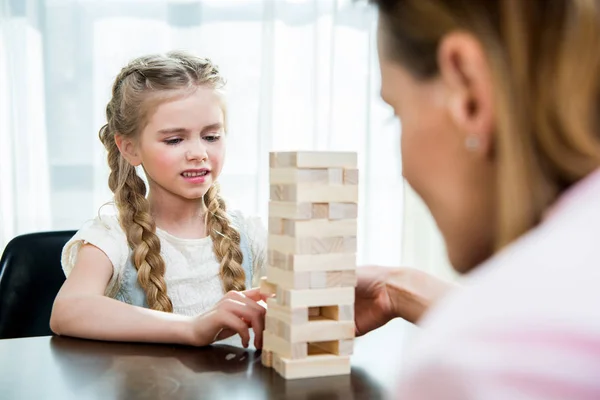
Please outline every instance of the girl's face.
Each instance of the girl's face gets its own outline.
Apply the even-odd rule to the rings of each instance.
[[[459,271],[465,272],[485,259],[492,253],[494,219],[493,215],[494,177],[491,150],[492,117],[490,81],[485,65],[483,53],[476,42],[466,35],[448,36],[440,45],[438,59],[440,72],[437,76],[426,79],[417,79],[397,61],[389,59],[387,32],[379,23],[379,53],[381,73],[381,96],[394,110],[402,124],[401,144],[403,175],[429,208],[444,238],[451,264]],[[469,139],[479,142],[476,148],[470,150],[466,144]]]
[[[160,103],[151,115],[136,144],[138,161],[144,168],[149,184],[151,193],[174,196],[189,200],[201,199],[218,177],[222,169],[225,155],[224,115],[220,95],[211,88],[200,86],[191,94]]]

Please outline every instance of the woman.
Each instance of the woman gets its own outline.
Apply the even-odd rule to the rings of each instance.
[[[600,399],[600,167],[600,2],[591,0],[509,0],[487,1],[457,0],[372,0],[379,8],[379,52],[382,82],[381,95],[402,121],[402,156],[404,176],[428,206],[445,240],[450,261],[456,270],[465,275],[463,288],[449,291],[447,284],[409,270],[363,269],[357,290],[356,315],[358,332],[363,334],[398,315],[416,321],[429,303],[437,303],[419,322],[426,328],[400,386],[398,397],[413,399]]]

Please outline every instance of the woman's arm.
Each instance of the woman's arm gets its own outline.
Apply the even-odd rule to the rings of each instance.
[[[396,268],[380,267],[359,267],[357,271],[358,279],[355,300],[355,317],[357,334],[362,335],[385,324],[392,319],[399,317],[416,324],[424,313],[443,296],[450,291],[455,289],[457,285],[421,271],[411,268],[400,267]]]
[[[435,276],[413,268],[394,268],[389,274],[386,280],[386,288],[391,304],[394,316],[408,320],[408,322],[417,323],[430,307],[436,304],[439,299],[459,286],[451,282],[443,280]]]

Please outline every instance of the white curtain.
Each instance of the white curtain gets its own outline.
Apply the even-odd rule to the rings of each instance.
[[[376,13],[364,2],[348,0],[207,0],[199,1],[149,0],[0,0],[0,250],[15,235],[42,230],[76,229],[96,214],[99,207],[110,199],[105,154],[96,134],[104,122],[104,109],[109,97],[111,84],[119,69],[130,59],[144,53],[183,49],[215,60],[228,80],[228,106],[230,125],[228,156],[221,180],[224,194],[235,208],[266,218],[268,197],[268,152],[287,150],[351,150],[359,153],[360,180],[359,217],[359,263],[392,265],[409,264],[440,273],[447,271],[442,243],[426,209],[410,190],[405,191],[400,166],[398,123],[391,118],[392,112],[379,98],[379,76],[375,43]]]

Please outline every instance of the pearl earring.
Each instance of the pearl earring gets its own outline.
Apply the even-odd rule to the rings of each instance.
[[[465,145],[468,151],[475,151],[479,148],[480,144],[480,140],[479,139],[476,135],[472,134],[469,134],[465,140]]]

